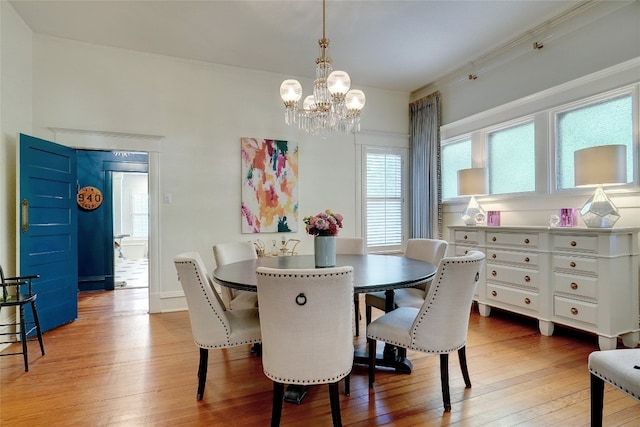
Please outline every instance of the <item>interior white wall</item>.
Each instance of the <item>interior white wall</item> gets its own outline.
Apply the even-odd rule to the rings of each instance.
[[[261,239],[267,241],[281,237],[274,233],[253,235],[241,233],[240,202],[240,138],[244,136],[291,140],[299,143],[299,215],[306,216],[328,208],[345,215],[346,223],[343,235],[357,235],[354,169],[356,150],[353,136],[310,137],[284,125],[283,107],[279,98],[279,85],[286,76],[103,47],[42,36],[34,36],[34,73],[33,131],[36,136],[64,143],[70,141],[55,134],[50,128],[78,129],[140,135],[157,135],[159,216],[158,257],[158,288],[151,290],[150,308],[153,312],[185,308],[172,260],[181,251],[200,250],[209,270],[214,268],[212,245],[218,242]],[[364,130],[406,134],[408,130],[408,94],[364,88],[368,98],[361,124]],[[300,253],[312,253],[312,239],[301,230],[288,236],[302,240],[298,248]],[[171,194],[172,204],[162,203],[164,194]],[[311,81],[302,79],[303,86],[310,91]],[[310,76],[313,72],[313,52],[310,52]],[[154,250],[150,240],[150,269]]]

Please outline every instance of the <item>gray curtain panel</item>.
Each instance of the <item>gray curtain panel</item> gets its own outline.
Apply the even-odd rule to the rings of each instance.
[[[441,94],[436,92],[410,104],[410,118],[411,134],[410,138],[411,154],[411,227],[410,233],[412,238],[442,238],[442,214],[440,169],[441,165],[440,134],[441,112]]]

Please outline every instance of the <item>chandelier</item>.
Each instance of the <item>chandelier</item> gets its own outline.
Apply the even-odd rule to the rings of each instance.
[[[365,94],[360,90],[350,89],[351,81],[349,75],[344,71],[333,71],[328,52],[329,41],[325,36],[325,0],[323,0],[322,38],[318,42],[320,50],[320,55],[316,60],[316,77],[314,81],[313,94],[306,97],[301,108],[297,105],[302,95],[302,86],[297,80],[287,79],[280,85],[280,94],[285,106],[285,124],[295,126],[313,135],[325,136],[330,132],[337,132],[352,133],[360,130],[360,113],[365,103]]]

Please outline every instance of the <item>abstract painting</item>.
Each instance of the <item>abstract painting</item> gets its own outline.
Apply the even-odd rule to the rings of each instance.
[[[241,141],[242,181],[242,204],[241,209],[243,233],[289,232],[296,232],[298,228],[298,150],[297,143],[282,140],[251,138],[242,137]]]

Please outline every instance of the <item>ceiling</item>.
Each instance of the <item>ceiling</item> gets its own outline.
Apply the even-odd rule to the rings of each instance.
[[[317,40],[322,36],[322,2],[318,0],[271,1],[267,0],[207,0],[193,1],[183,0],[103,1],[11,0],[11,4],[34,33],[114,47],[272,72],[288,77],[313,78],[318,48]],[[473,61],[528,33],[552,19],[580,6],[581,1],[502,0],[498,1],[328,0],[326,6],[326,35],[331,41],[329,52],[335,69],[342,69],[350,74],[353,88],[365,86],[409,92],[425,86],[456,70],[471,66]]]

